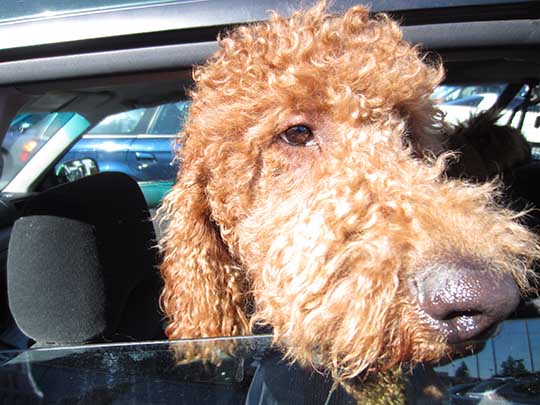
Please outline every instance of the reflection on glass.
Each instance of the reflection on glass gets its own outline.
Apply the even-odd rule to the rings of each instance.
[[[521,373],[540,371],[540,319],[526,319],[524,320],[508,320],[499,326],[499,333],[487,341],[482,351],[476,354],[453,362],[445,366],[436,368],[439,373],[445,373],[449,376],[460,376],[460,370],[466,370],[465,373],[461,372],[461,376],[465,375],[481,379],[490,378],[495,375],[513,375]]]
[[[12,121],[6,133],[1,146],[1,164],[0,189],[12,180],[22,169],[39,151],[46,143],[54,137],[63,135],[74,138],[83,133],[89,127],[89,122],[79,114],[71,112],[55,112],[41,113],[25,112],[17,115]]]

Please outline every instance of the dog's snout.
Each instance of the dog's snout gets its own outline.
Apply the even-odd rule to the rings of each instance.
[[[506,318],[517,307],[520,297],[520,292],[512,276],[508,274],[487,270],[481,266],[468,263],[447,263],[428,267],[422,278],[414,281],[414,288],[417,294],[421,311],[425,313],[434,328],[446,335],[448,343],[457,343],[487,337],[495,325]]]

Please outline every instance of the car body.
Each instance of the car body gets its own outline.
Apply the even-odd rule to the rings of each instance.
[[[58,173],[66,163],[91,158],[101,171],[123,171],[139,183],[151,208],[157,208],[164,193],[171,187],[181,163],[173,163],[174,141],[189,103],[192,65],[202,64],[217,50],[216,36],[239,24],[266,19],[270,8],[286,14],[307,3],[303,1],[151,1],[125,2],[112,0],[74,4],[66,8],[66,2],[50,1],[45,11],[40,2],[15,2],[10,7],[0,6],[0,112],[0,133],[4,144],[0,202],[0,256],[2,283],[0,346],[0,395],[13,400],[56,403],[64,401],[169,403],[179,398],[187,403],[242,403],[272,381],[275,397],[294,404],[308,397],[297,396],[312,391],[325,400],[334,394],[332,383],[320,380],[311,381],[300,368],[282,366],[268,336],[167,343],[162,336],[159,342],[84,341],[39,348],[17,327],[7,298],[6,271],[8,253],[17,247],[9,244],[16,220],[27,215],[30,205],[63,185]],[[489,108],[504,99],[503,114],[513,114],[512,100],[528,100],[522,123],[517,112],[515,126],[530,132],[527,136],[533,143],[540,139],[536,126],[538,110],[525,86],[535,90],[540,76],[540,11],[535,1],[504,0],[422,0],[406,2],[390,1],[371,2],[373,11],[387,11],[403,22],[405,38],[439,54],[446,66],[447,82],[433,97],[447,102],[441,109],[466,108],[455,115],[465,119],[479,107]],[[540,327],[538,306],[531,305],[528,313],[521,313],[505,323],[497,336],[487,341],[482,352],[435,367],[442,388],[473,382],[455,375],[458,362],[465,361],[475,379],[491,379],[507,355],[532,360],[525,363],[532,372],[539,353]],[[171,356],[188,352],[196,344],[218,352],[221,364],[207,366],[199,361],[184,363],[175,368]],[[339,13],[357,1],[335,1],[331,10]],[[114,205],[112,189],[93,202]],[[336,396],[336,403],[350,403],[346,394]],[[63,201],[56,193],[51,200],[61,208]],[[477,106],[460,106],[467,98]],[[495,83],[497,91],[485,86]],[[161,224],[155,221],[157,234]]]
[[[97,125],[88,131],[63,157],[58,164],[71,160],[88,157],[94,159],[98,164],[100,171],[117,171],[125,173],[138,181],[157,181],[174,179],[179,169],[178,165],[174,161],[175,143],[178,131],[182,128],[183,118],[187,112],[189,103],[184,101],[124,112],[107,117]]]

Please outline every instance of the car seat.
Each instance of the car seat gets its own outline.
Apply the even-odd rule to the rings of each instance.
[[[144,197],[137,183],[126,174],[109,172],[94,175],[52,188],[29,199],[23,209],[22,218],[17,220],[13,229],[8,252],[8,293],[10,308],[19,327],[40,345],[55,345],[69,343],[136,341],[164,339],[162,316],[159,310],[158,299],[162,284],[158,271],[159,253],[155,245],[155,233]]]

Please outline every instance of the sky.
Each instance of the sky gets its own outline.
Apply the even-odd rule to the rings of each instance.
[[[458,359],[447,365],[435,368],[435,370],[441,372],[446,372],[451,376],[455,376],[455,371],[461,364],[464,360],[468,368],[471,377],[478,377],[483,379],[487,379],[501,371],[501,363],[508,359],[509,356],[516,360],[523,359],[525,367],[530,371],[540,371],[540,318],[533,319],[507,320],[500,325],[498,331],[486,344],[482,351],[477,354],[463,358]],[[527,340],[527,328],[529,338]]]

